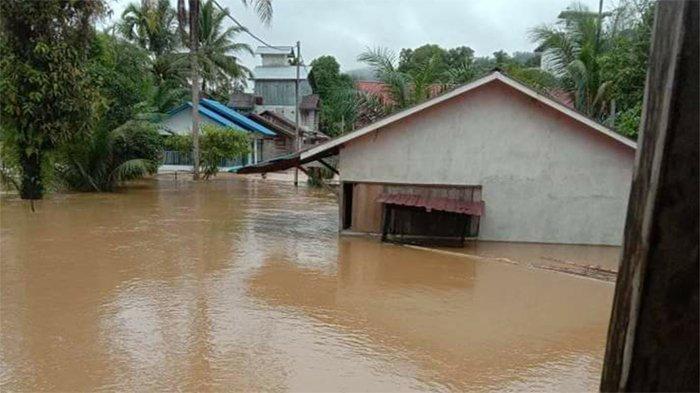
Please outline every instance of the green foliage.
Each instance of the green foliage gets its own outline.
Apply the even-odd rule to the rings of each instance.
[[[2,110],[0,124],[5,140],[11,141],[10,148],[17,149],[21,178],[21,197],[27,199],[38,199],[43,196],[44,188],[41,169],[46,155],[59,143],[76,136],[88,134],[94,122],[96,112],[101,101],[88,69],[88,54],[94,31],[91,22],[104,12],[104,4],[101,0],[89,1],[65,1],[55,0],[37,1],[5,0],[0,3],[0,106]]]
[[[618,116],[616,124],[617,130],[621,133],[632,138],[636,139],[641,121],[642,101],[640,100],[631,107],[621,112]]]
[[[58,181],[67,188],[78,191],[95,191],[99,192],[112,191],[118,183],[139,178],[156,172],[158,164],[162,158],[163,146],[162,138],[158,133],[156,126],[148,122],[131,121],[113,130],[99,129],[94,132],[87,138],[82,138],[63,145],[59,151],[55,168]]]
[[[421,75],[426,83],[432,83],[438,81],[440,76],[444,74],[448,68],[448,54],[446,50],[435,44],[427,44],[415,49],[402,49],[399,55],[399,63],[397,68],[400,72],[405,73],[414,77]],[[430,68],[430,72],[425,71],[426,68]]]
[[[612,82],[611,91],[611,98],[615,100],[619,114],[615,125],[619,131],[626,135],[636,138],[639,126],[647,70],[654,13],[654,3],[647,1],[622,3],[614,13],[615,23],[620,25],[609,43],[609,50],[601,56],[601,71],[603,78]]]
[[[198,64],[200,68],[202,79],[202,92],[208,92],[207,88],[215,88],[222,85],[231,85],[236,81],[245,81],[250,75],[250,71],[238,62],[238,55],[242,53],[253,54],[251,47],[247,44],[234,41],[244,28],[236,26],[224,28],[223,23],[225,14],[216,7],[212,0],[208,0],[200,7],[199,28],[199,35]]]
[[[393,108],[387,110],[401,109],[414,104],[419,96],[424,96],[423,92],[418,92],[414,89],[412,76],[406,72],[401,72],[396,64],[396,57],[393,51],[386,48],[377,47],[373,49],[368,48],[358,56],[358,61],[364,62],[374,70],[376,76],[386,85],[386,89],[391,98]]]
[[[169,0],[158,0],[154,2],[131,3],[126,7],[121,16],[121,21],[116,25],[116,29],[122,36],[128,40],[136,43],[141,47],[153,53],[156,58],[171,52],[177,47],[178,41],[178,36],[175,30],[176,26],[176,14],[174,9],[171,8]]]
[[[236,158],[244,156],[250,152],[250,139],[247,133],[229,128],[208,124],[203,124],[200,139],[200,164],[206,180],[218,173],[219,167],[224,160]],[[191,152],[193,147],[192,136],[188,135],[176,135],[168,136],[165,143],[166,149],[187,154]]]
[[[147,52],[135,45],[106,34],[100,32],[93,43],[91,51],[91,63],[89,69],[92,81],[99,90],[102,100],[99,127],[107,129],[112,129],[133,118],[135,106],[141,102],[147,100],[149,91],[153,85],[153,77],[150,72],[150,60]]]
[[[571,5],[564,16],[555,26],[540,26],[531,30],[531,37],[548,51],[548,63],[561,78],[561,86],[573,95],[576,108],[585,113],[618,128],[624,134],[636,139],[641,104],[643,96],[653,18],[654,3],[650,0],[627,0],[622,2],[607,17],[612,17],[610,23],[599,26],[598,15],[577,4]],[[614,99],[619,115],[614,117],[610,110]],[[618,124],[610,124],[615,120]]]
[[[341,74],[339,64],[333,56],[321,56],[311,63],[312,68],[309,76],[309,80],[314,92],[320,96],[322,103],[320,117],[321,129],[332,136],[339,135],[351,129],[356,115],[356,93],[354,89],[352,79],[346,74]]]
[[[352,80],[349,75],[340,73],[340,66],[336,59],[332,56],[326,55],[314,59],[311,63],[311,70],[309,74],[309,80],[314,92],[320,95],[320,97],[324,102],[334,91],[353,88]]]

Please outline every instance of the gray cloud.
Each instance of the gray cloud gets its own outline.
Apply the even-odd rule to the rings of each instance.
[[[387,0],[273,0],[274,16],[270,25],[266,26],[258,21],[252,9],[244,7],[240,0],[218,0],[221,5],[228,8],[237,19],[258,35],[273,45],[293,45],[298,39],[302,44],[302,55],[307,63],[319,56],[328,54],[336,57],[345,70],[361,67],[355,57],[367,47],[384,46],[397,52],[402,48],[419,46],[426,43],[434,43],[446,47],[465,45],[475,50],[477,55],[484,56],[501,49],[511,53],[515,51],[531,51],[535,46],[527,37],[528,29],[542,23],[553,23],[560,11],[571,3],[567,0]],[[117,1],[111,3],[115,18],[119,17],[127,2]],[[241,60],[247,67],[253,67],[258,60],[246,55]],[[581,1],[593,10],[597,9],[597,0]],[[241,41],[257,46],[256,42],[245,35],[241,35]]]

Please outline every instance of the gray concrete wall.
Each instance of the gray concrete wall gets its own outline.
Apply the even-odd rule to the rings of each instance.
[[[186,109],[188,110],[183,110],[171,117],[162,122],[162,126],[167,129],[176,134],[190,134],[192,125],[192,118],[191,109]],[[201,124],[218,124],[213,122],[204,116],[200,116]]]
[[[428,184],[481,185],[486,208],[481,224],[479,237],[486,240],[617,245],[621,243],[634,158],[634,150],[506,86],[497,80],[468,93],[346,144],[340,153],[339,164],[342,181],[357,181]]]
[[[269,106],[271,105],[294,106],[296,97],[296,80],[258,80],[255,80],[254,90],[255,94],[263,97],[263,104]],[[299,94],[300,98],[313,93],[309,81],[304,79],[300,81],[299,88]]]

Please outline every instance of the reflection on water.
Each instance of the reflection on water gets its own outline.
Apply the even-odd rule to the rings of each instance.
[[[298,189],[282,183],[229,179],[197,184],[185,181],[155,180],[121,194],[56,195],[40,203],[38,212],[33,214],[19,200],[3,199],[1,211],[0,388],[15,391],[173,390],[196,391],[257,390],[275,391],[550,390],[596,390],[612,293],[612,284],[502,263],[445,255],[357,238],[337,238],[337,201],[321,191]]]

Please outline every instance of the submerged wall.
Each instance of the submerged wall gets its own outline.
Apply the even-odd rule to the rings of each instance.
[[[486,211],[482,218],[479,237],[486,240],[619,245],[621,242],[634,158],[634,150],[506,86],[499,81],[495,81],[468,93],[409,117],[346,144],[339,154],[339,165],[342,181],[430,184],[481,185]]]

